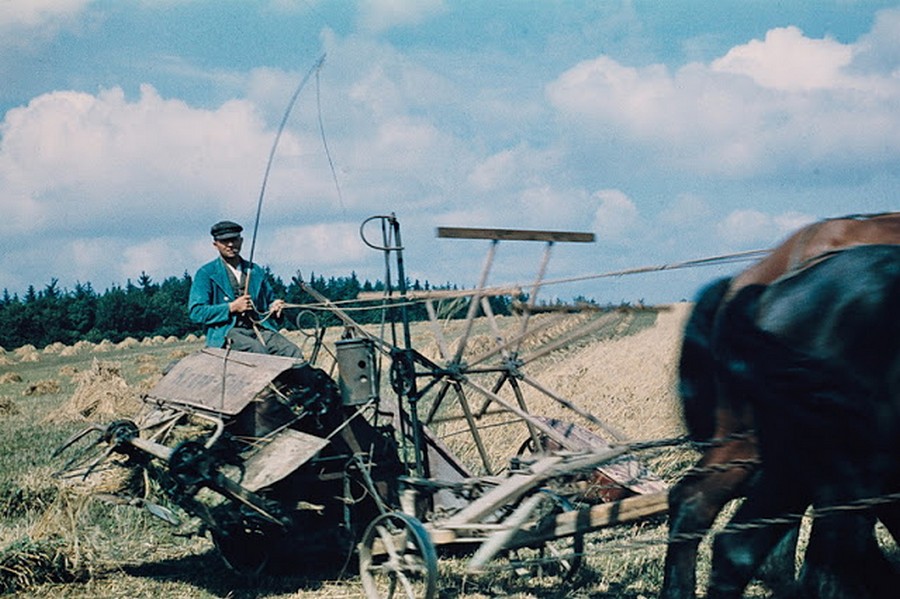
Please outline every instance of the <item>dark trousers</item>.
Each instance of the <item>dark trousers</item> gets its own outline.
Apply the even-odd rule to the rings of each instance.
[[[303,359],[302,353],[299,347],[280,334],[276,332],[260,327],[256,331],[247,328],[233,327],[226,336],[232,350],[268,354]]]

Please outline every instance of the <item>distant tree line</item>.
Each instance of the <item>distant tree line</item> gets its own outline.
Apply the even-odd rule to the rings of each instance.
[[[187,272],[180,277],[171,276],[158,283],[143,271],[135,283],[130,278],[124,286],[116,285],[102,292],[96,292],[90,283],[77,283],[73,289],[60,289],[57,279],[53,279],[41,291],[29,286],[23,297],[12,295],[5,288],[0,299],[0,346],[9,349],[29,344],[41,348],[56,342],[71,345],[80,340],[96,343],[105,339],[115,343],[129,337],[139,339],[158,336],[184,337],[189,334],[202,334],[202,328],[188,318],[187,305],[192,278]],[[348,312],[354,320],[363,324],[401,320],[403,309],[410,321],[425,320],[427,316],[425,306],[420,302],[387,310],[365,309],[374,307],[374,302],[356,300],[360,293],[385,292],[386,286],[381,282],[360,282],[356,274],[345,277],[310,276],[306,284]],[[341,321],[327,310],[286,309],[281,325],[288,329],[301,327],[339,325]],[[290,304],[307,305],[319,303],[303,287],[300,272],[288,283],[268,272],[277,297],[282,297]],[[509,314],[511,302],[507,297],[490,298],[492,310],[499,315]],[[434,286],[414,280],[406,283],[410,291],[456,289],[452,284]],[[442,316],[457,319],[465,315],[458,311]]]

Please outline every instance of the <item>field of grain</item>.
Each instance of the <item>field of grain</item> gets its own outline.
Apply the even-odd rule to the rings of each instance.
[[[202,347],[202,339],[154,339],[138,341],[2,350],[0,364],[0,590],[24,597],[257,597],[262,598],[361,597],[362,591],[351,565],[335,564],[335,571],[314,576],[265,576],[249,580],[227,571],[208,538],[188,524],[176,529],[140,509],[103,500],[104,483],[117,488],[142,481],[60,482],[52,476],[63,460],[50,457],[54,448],[90,422],[104,423],[136,412],[142,394],[158,380],[165,366]],[[682,434],[675,380],[680,333],[690,305],[677,304],[650,310],[622,310],[602,320],[595,314],[549,314],[532,317],[527,330],[535,332],[522,342],[522,356],[535,356],[521,368],[542,386],[586,410],[634,441],[668,439]],[[447,555],[440,558],[440,597],[624,597],[654,597],[660,589],[666,530],[665,517],[656,517],[637,524],[591,533],[585,542],[586,566],[567,585],[541,571],[515,569],[505,558],[495,561],[486,575],[466,576],[464,557]],[[453,352],[463,331],[459,322],[444,322],[437,333],[423,322],[413,326],[414,347],[437,360],[443,352]],[[672,482],[697,456],[691,449],[679,447],[660,449],[642,457],[666,482]],[[511,336],[523,326],[519,317],[500,319],[500,332],[478,320],[463,355],[473,361],[493,344],[497,335]],[[559,402],[530,387],[525,394],[532,413],[578,421]],[[436,427],[463,460],[477,461],[471,440],[453,432],[459,421],[449,417]],[[500,461],[523,440],[499,426],[486,436],[489,452]],[[341,331],[333,330],[326,337],[326,346],[332,346]],[[302,344],[308,341],[297,332],[288,334]]]

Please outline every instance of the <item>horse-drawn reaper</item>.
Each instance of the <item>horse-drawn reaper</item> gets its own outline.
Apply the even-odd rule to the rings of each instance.
[[[138,498],[133,502],[174,523],[185,513],[200,520],[229,566],[251,574],[272,566],[341,567],[356,553],[362,584],[368,596],[433,597],[436,591],[438,552],[450,547],[468,550],[468,572],[481,572],[497,556],[531,551],[536,563],[570,576],[581,561],[584,535],[594,530],[665,513],[667,488],[635,455],[621,432],[528,375],[523,367],[529,360],[615,323],[622,313],[593,311],[546,346],[530,343],[529,308],[534,306],[551,248],[557,243],[591,241],[591,234],[497,229],[440,229],[440,237],[489,240],[490,247],[477,289],[459,294],[469,305],[454,348],[441,333],[432,297],[423,298],[435,330],[437,356],[429,357],[412,346],[409,319],[404,312],[413,298],[405,286],[398,221],[392,216],[372,218],[382,223],[382,242],[366,243],[384,252],[397,280],[379,300],[392,333],[377,333],[355,321],[350,310],[305,287],[318,304],[304,307],[304,315],[318,308],[341,320],[343,333],[332,348],[323,344],[324,328],[314,325],[312,357],[319,365],[282,357],[206,348],[181,360],[144,396],[145,409],[137,417],[90,428],[71,443],[94,431],[97,442],[66,465],[63,473],[84,476],[108,465],[110,456],[127,456],[129,465],[144,469],[163,491],[163,499]],[[524,314],[511,332],[500,327],[491,307],[486,280],[499,241],[544,241],[547,251]],[[472,358],[465,353],[480,313],[488,324],[491,342]],[[523,386],[555,407],[552,418],[533,411]]]

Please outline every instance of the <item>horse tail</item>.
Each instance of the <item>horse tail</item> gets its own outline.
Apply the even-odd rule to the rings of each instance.
[[[693,309],[684,329],[679,364],[679,377],[678,386],[684,420],[690,436],[694,441],[705,441],[711,438],[715,432],[715,409],[717,401],[715,376],[715,360],[712,349],[713,335],[717,313],[731,282],[731,278],[724,278],[713,282],[702,289],[698,295]]]

